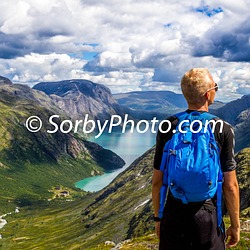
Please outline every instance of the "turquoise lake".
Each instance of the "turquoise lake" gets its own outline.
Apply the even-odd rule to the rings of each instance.
[[[111,150],[120,156],[126,163],[124,167],[120,169],[114,171],[110,173],[106,173],[100,176],[96,176],[84,179],[77,182],[75,186],[84,190],[92,192],[100,190],[109,184],[118,174],[122,172],[136,159],[153,146],[155,143],[156,134],[149,130],[145,133],[139,133],[135,130],[132,134],[129,131],[124,133],[118,132],[106,133],[102,135],[98,138],[90,138],[90,141],[97,143],[103,147]]]

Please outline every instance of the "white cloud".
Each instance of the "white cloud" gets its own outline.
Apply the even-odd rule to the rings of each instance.
[[[11,0],[0,2],[0,56],[6,59],[1,59],[1,74],[11,77],[15,82],[30,83],[49,80],[59,80],[73,78],[85,78],[109,86],[113,92],[152,89],[172,90],[179,91],[179,81],[184,72],[193,67],[207,67],[219,81],[221,90],[226,91],[228,96],[218,93],[218,97],[226,99],[234,98],[249,91],[249,62],[239,60],[235,62],[237,58],[247,58],[247,53],[244,57],[238,47],[234,48],[227,39],[227,34],[236,35],[234,40],[240,44],[243,40],[243,36],[237,36],[238,32],[248,35],[242,24],[248,25],[250,3],[246,0],[240,0],[236,2],[232,0],[224,1],[220,0],[204,1],[200,0],[182,1],[171,0],[167,1],[161,0],[152,1],[148,0],[133,1],[129,0],[120,1],[116,0],[103,1],[87,0]],[[99,54],[88,63],[83,58],[84,52],[95,52]],[[245,42],[244,47],[246,53],[249,45]]]
[[[65,79],[73,78],[75,69],[81,70],[86,61],[78,59],[72,58],[66,54],[58,54],[54,53],[47,55],[41,55],[33,53],[24,57],[20,57],[13,59],[9,60],[6,64],[6,60],[0,59],[0,63],[2,64],[2,74],[11,75],[11,80],[15,83],[25,83],[31,85],[33,85],[38,82],[45,81],[55,81]]]

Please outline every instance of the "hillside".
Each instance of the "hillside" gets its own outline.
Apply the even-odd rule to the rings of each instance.
[[[124,93],[118,94],[114,94],[113,96],[122,107],[124,112],[130,115],[135,118],[140,119],[151,119],[156,116],[158,119],[163,119],[167,116],[171,114],[179,112],[187,107],[186,102],[183,95],[179,94],[169,91],[137,91],[135,92]]]
[[[60,115],[60,119],[56,121],[58,125],[67,116],[63,111],[59,110],[50,97],[43,93],[32,89],[27,86],[1,83],[0,88],[0,175],[1,180],[0,185],[1,192],[0,203],[0,212],[2,213],[18,205],[32,204],[45,199],[49,198],[54,194],[49,191],[55,186],[61,186],[74,188],[74,183],[84,178],[117,168],[122,167],[125,163],[120,157],[108,150],[104,149],[98,145],[86,141],[79,136],[75,137],[71,133],[66,134],[59,131],[53,134],[46,133],[47,129],[53,130],[48,122],[48,118],[52,115],[56,114]],[[38,115],[43,122],[43,127],[38,133],[30,133],[25,126],[25,122],[27,118],[34,115]]]
[[[94,83],[90,81],[86,80],[77,79],[69,80],[55,82],[43,82],[39,83],[32,88],[44,92],[51,97],[58,107],[66,112],[68,116],[74,119],[84,119],[84,117],[87,113],[89,115],[89,119],[99,120],[103,122],[104,120],[109,119],[111,115],[115,114],[122,115],[122,113],[118,104],[114,98],[113,98],[109,89],[103,85]]]
[[[240,188],[240,192],[241,202],[240,201],[241,206],[241,210],[243,210],[247,209],[245,213],[246,216],[250,217],[250,148],[246,148],[242,150],[236,155],[237,169],[237,176]]]
[[[55,201],[48,203],[44,203],[40,206],[35,205],[29,208],[22,208],[20,213],[7,217],[8,223],[0,232],[2,235],[2,246],[17,249],[23,249],[27,250],[39,247],[38,249],[79,249],[79,248],[88,249],[92,246],[96,246],[101,243],[111,239],[117,243],[130,236],[134,235],[139,230],[135,229],[130,230],[130,223],[132,226],[134,220],[146,213],[146,218],[140,221],[147,220],[146,227],[139,232],[143,233],[154,228],[151,219],[151,202],[150,198],[151,194],[151,173],[152,169],[151,165],[153,154],[153,148],[151,150],[135,161],[125,173],[121,174],[106,188],[102,191],[84,196],[81,200],[77,199],[71,202]],[[148,208],[145,213],[142,208]]]
[[[94,250],[101,249],[111,249],[112,247],[105,246],[104,241],[112,241],[119,245],[120,242],[121,249],[141,249],[135,247],[143,247],[142,249],[154,249],[157,244],[155,236],[143,236],[153,232],[154,225],[152,218],[151,186],[152,166],[154,147],[132,163],[126,171],[122,173],[109,185],[104,190],[87,195],[80,200],[69,202],[44,204],[43,207],[25,208],[20,213],[9,218],[9,222],[4,228],[2,232],[3,237],[2,241],[4,247],[15,247],[14,249],[39,249],[53,249],[57,250],[70,249],[90,249]],[[239,180],[240,180],[241,194],[244,194],[241,198],[242,209],[249,205],[249,176],[245,174],[250,166],[250,158],[249,149],[244,149],[237,156]],[[238,249],[246,249],[248,239],[250,235],[246,228],[247,219],[242,218],[242,226],[241,243]],[[133,240],[122,242],[126,239],[132,239]],[[225,222],[228,224],[228,217]]]
[[[168,116],[182,111],[187,108],[187,104],[185,99],[182,94],[177,94],[171,91],[137,91],[133,92],[123,93],[117,94],[113,94],[113,96],[117,101],[121,107],[124,113],[128,114],[132,117],[138,119],[151,119],[156,116],[159,119],[164,119]],[[210,110],[215,110],[224,106],[224,103],[216,101],[210,108]]]
[[[222,107],[216,110],[214,113],[220,117],[234,126],[238,123],[238,121],[237,119],[241,112],[246,110],[250,108],[250,94],[248,95],[246,95],[242,96],[242,98],[232,101],[228,103]]]
[[[186,102],[182,94],[177,94],[173,92],[169,91],[136,91],[134,92],[115,94],[113,95],[120,105],[123,105],[132,109],[133,110],[137,110],[152,111],[160,113],[162,113],[166,112],[166,109],[170,111],[172,110],[176,110],[180,108],[186,108]]]
[[[9,79],[4,77],[0,76],[0,85],[3,84],[13,84]]]
[[[235,127],[236,146],[235,147],[236,152],[242,149],[243,148],[250,147],[250,106],[249,108],[241,112],[238,116],[236,120],[237,123]]]
[[[250,109],[250,95],[245,95],[238,99],[234,100],[217,109],[211,109],[211,113],[215,114],[216,115],[232,125],[234,127],[236,144],[235,148],[235,152],[237,152],[244,148],[249,147],[250,145],[250,115],[249,117]]]

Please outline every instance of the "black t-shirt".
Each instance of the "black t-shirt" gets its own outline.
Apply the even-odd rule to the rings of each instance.
[[[226,122],[218,118],[215,118],[216,121],[220,120],[222,123],[217,122],[215,127],[214,134],[217,144],[220,149],[220,155],[221,167],[223,172],[231,171],[236,169],[236,164],[234,156],[234,148],[235,144],[234,133],[232,126]],[[156,141],[156,147],[154,159],[154,168],[159,170],[163,153],[164,145],[165,147],[166,142],[172,138],[173,132],[172,132],[176,127],[178,123],[178,118],[174,116],[170,116],[172,117],[167,118],[172,124],[170,131],[166,133],[162,133],[158,130]],[[162,131],[167,131],[169,124],[165,122],[162,126]],[[188,113],[192,112],[192,110],[187,110]],[[222,130],[221,128],[222,125]]]

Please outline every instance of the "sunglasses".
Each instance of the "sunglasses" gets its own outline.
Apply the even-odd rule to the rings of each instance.
[[[206,90],[206,92],[202,95],[204,95],[209,91],[215,89],[216,93],[218,91],[218,87],[219,88],[217,83],[215,83],[215,86]]]

